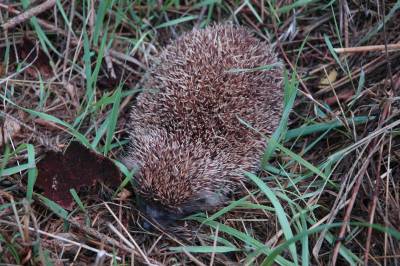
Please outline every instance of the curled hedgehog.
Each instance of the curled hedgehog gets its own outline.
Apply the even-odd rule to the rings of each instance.
[[[271,46],[255,37],[244,27],[224,24],[211,26],[201,30],[195,29],[184,34],[169,44],[156,56],[148,77],[144,83],[143,92],[138,95],[136,103],[132,107],[129,123],[129,147],[124,161],[128,168],[138,167],[135,179],[140,208],[145,215],[163,225],[167,225],[176,220],[195,212],[209,210],[224,205],[245,179],[242,172],[259,170],[260,159],[266,147],[266,141],[263,135],[270,136],[278,125],[282,111],[283,93],[282,89],[283,69]],[[243,121],[251,125],[255,130],[248,127]]]

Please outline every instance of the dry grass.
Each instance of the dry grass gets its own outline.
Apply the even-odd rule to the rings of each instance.
[[[400,257],[400,136],[399,98],[400,92],[400,50],[375,50],[370,45],[398,44],[400,40],[400,1],[294,1],[73,1],[48,1],[36,18],[18,21],[0,33],[0,120],[2,124],[0,138],[0,262],[14,264],[110,264],[126,265],[131,263],[164,265],[196,264],[201,265],[274,263],[282,265],[334,264],[397,265]],[[176,232],[157,230],[149,233],[140,226],[141,215],[135,209],[134,197],[120,194],[116,198],[108,188],[101,187],[79,192],[80,202],[73,212],[68,212],[38,194],[33,184],[36,175],[35,163],[47,149],[63,150],[72,138],[90,145],[93,149],[116,160],[126,142],[124,128],[130,103],[138,92],[151,56],[170,39],[195,26],[202,27],[215,21],[231,21],[250,27],[261,38],[270,39],[275,45],[288,70],[286,85],[286,98],[297,95],[293,104],[287,103],[288,119],[283,121],[264,159],[269,162],[258,176],[249,175],[249,183],[232,203],[215,214],[193,216]],[[27,0],[0,3],[0,24],[4,24],[29,6]],[[335,53],[333,48],[361,47],[361,52]],[[111,112],[118,94],[118,88],[122,89],[119,113]]]

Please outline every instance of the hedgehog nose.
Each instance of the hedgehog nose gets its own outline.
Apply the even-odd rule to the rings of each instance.
[[[147,218],[151,219],[154,223],[154,221],[160,224],[158,212],[149,206],[148,205],[144,207],[144,212]],[[143,228],[147,230],[150,230],[155,229],[151,222],[150,222],[147,220],[143,220]]]
[[[161,211],[157,209],[152,207],[153,206],[146,205],[145,207],[144,205],[143,211],[146,216],[146,217],[150,219],[150,221],[155,222],[162,226],[168,225],[170,223],[169,222],[165,214]],[[154,229],[154,227],[151,223],[151,222],[144,220],[143,223],[143,228],[147,230]]]
[[[142,226],[145,230],[149,230],[148,231],[153,229],[153,225],[147,221],[145,220],[143,220]]]

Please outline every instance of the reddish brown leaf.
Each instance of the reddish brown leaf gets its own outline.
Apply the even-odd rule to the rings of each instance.
[[[69,190],[73,188],[78,191],[83,187],[89,187],[94,186],[98,181],[108,185],[113,186],[119,185],[121,179],[121,175],[119,170],[111,160],[85,147],[77,142],[72,142],[64,153],[50,151],[46,155],[44,159],[37,164],[38,172],[38,177],[36,182],[36,186],[43,190],[44,195],[66,209],[71,210],[74,202]]]

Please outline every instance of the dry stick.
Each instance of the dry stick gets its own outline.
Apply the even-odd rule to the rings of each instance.
[[[376,58],[369,62],[365,65],[352,72],[351,78],[347,76],[347,75],[333,83],[332,86],[336,88],[344,85],[352,80],[356,79],[357,78],[361,75],[361,71],[364,70],[364,73],[367,74],[371,72],[378,67],[379,67],[385,63],[381,60],[384,59],[384,55],[383,55]],[[327,92],[330,92],[331,90],[330,86],[328,86],[321,89],[317,92],[314,94],[317,96],[321,95]],[[320,68],[323,69],[323,67]]]
[[[354,173],[358,160],[359,162],[369,146],[369,144],[373,138],[379,135],[380,133],[375,134],[370,137],[366,137],[359,141],[355,145],[351,145],[347,152],[346,151],[343,155],[344,158],[351,150],[357,150],[358,147],[365,144],[365,145],[358,154],[355,160],[356,163],[349,169],[342,182],[339,192],[338,192],[332,209],[327,216],[327,224],[331,224],[339,212],[350,203],[350,199],[346,200],[348,193],[349,195],[349,190],[353,187],[356,180],[352,179],[351,181],[349,180],[353,175],[353,171]],[[325,238],[326,233],[329,229],[324,229],[321,233],[313,249],[312,253],[317,261],[318,259],[320,250],[323,242]],[[315,224],[323,223],[324,218]],[[335,169],[338,164],[333,168]]]
[[[343,238],[345,234],[346,228],[350,219],[351,213],[359,190],[364,176],[370,164],[370,160],[375,153],[378,147],[379,141],[376,139],[373,144],[370,152],[357,175],[355,176],[356,182],[353,189],[352,196],[351,196],[349,204],[346,210],[344,219],[343,220],[343,224],[341,227],[338,238],[339,240]],[[332,260],[332,265],[336,265],[341,243],[342,242],[338,241],[335,246],[333,251]]]
[[[1,26],[6,30],[12,28],[19,24],[24,22],[32,17],[37,15],[51,8],[55,5],[56,1],[57,0],[48,0],[43,3],[28,10],[10,19],[5,23]]]
[[[383,145],[380,152],[377,169],[376,180],[376,185],[373,192],[373,200],[371,204],[370,212],[370,216],[369,223],[372,224],[374,219],[376,207],[378,199],[378,191],[381,185],[381,178],[380,173],[381,167],[382,153]],[[388,56],[389,46],[387,42],[387,38],[385,22],[385,16],[383,16],[383,26],[384,40],[385,44],[384,45],[385,57],[387,64],[388,72],[390,77],[391,85],[392,90],[394,90],[394,84],[390,60]],[[364,260],[364,264],[368,266],[368,255],[369,253],[372,234],[372,227],[369,227],[368,230],[367,241],[365,251]],[[384,106],[383,112],[378,124],[379,128],[390,114],[391,108],[390,100]],[[385,1],[382,1],[382,10],[385,11]],[[398,45],[400,46],[400,42]]]
[[[391,170],[390,165],[391,160],[392,140],[392,134],[390,134],[388,148],[387,168],[386,177],[386,183],[385,187],[386,191],[385,196],[385,213],[384,217],[385,221],[385,226],[388,226],[388,209],[389,203],[388,205],[389,197],[389,179],[390,179],[389,175]],[[387,257],[388,235],[386,231],[384,234],[384,266],[388,265],[387,264],[387,260],[386,255]]]
[[[376,183],[373,192],[373,199],[371,203],[370,209],[370,213],[369,222],[371,225],[373,223],[376,209],[376,207],[378,200],[378,192],[380,188],[381,184],[381,165],[383,149],[384,145],[382,145],[379,156],[376,174]],[[372,227],[369,227],[368,230],[367,239],[364,256],[364,265],[368,265],[368,257],[372,235]],[[378,127],[380,127],[390,114],[390,111],[391,107],[390,102],[387,102],[384,106],[384,108],[378,124]]]
[[[135,250],[135,246],[118,231],[112,224],[108,222],[107,224],[110,229],[127,245],[128,245],[130,249]]]
[[[114,57],[124,61],[125,60],[134,64],[137,65],[143,69],[147,69],[148,68],[141,63],[141,62],[130,56],[120,52],[110,49],[108,49],[109,55],[112,57]],[[40,25],[49,30],[57,33],[64,36],[68,36],[68,33],[63,30],[56,27],[44,20],[38,18],[37,20]],[[21,12],[16,9],[4,4],[0,3],[0,9],[5,9],[10,12],[14,14],[21,14]],[[75,44],[75,45],[79,43],[79,41],[74,39],[71,39],[71,43]],[[93,47],[94,50],[98,51],[98,47]]]
[[[45,28],[61,34],[66,36],[66,33],[62,30],[56,27],[44,20],[37,18],[38,23]],[[18,15],[23,13],[14,8],[10,6],[0,3],[0,9],[4,9],[11,13]]]
[[[136,247],[127,239],[122,235],[123,234],[116,229],[111,223],[107,223],[108,227],[118,236],[119,236],[122,241],[131,248],[133,257],[135,255],[135,251]],[[155,266],[160,264],[152,263],[148,265]]]
[[[218,234],[219,230],[219,225],[218,225],[215,232],[215,235],[213,243],[213,251],[211,255],[210,264],[209,264],[210,266],[214,265],[215,251],[217,243]]]
[[[334,48],[334,51],[337,53],[360,53],[364,52],[381,51],[385,51],[386,49],[386,45],[371,45],[367,46],[350,47],[344,48]],[[400,43],[396,43],[398,44],[388,44],[387,46],[387,50],[390,52],[400,50]]]
[[[55,239],[69,243],[91,251],[96,253],[103,252],[104,252],[104,251],[91,247],[85,244],[80,243],[57,235],[46,232],[42,230],[29,227],[28,229],[33,232],[50,237],[54,238]],[[0,224],[6,224],[12,226],[19,226],[15,223],[14,223],[4,220],[0,220]],[[105,252],[106,257],[107,256],[111,258],[114,258],[118,260],[121,260],[121,257]]]
[[[122,60],[125,60],[134,64],[135,64],[144,69],[148,68],[142,64],[137,60],[123,53],[109,49],[108,52],[109,52],[111,56],[118,58]],[[57,33],[67,37],[68,33],[61,29],[56,27],[44,20],[38,18],[38,23],[42,26],[48,30],[53,31]],[[4,9],[12,13],[17,15],[22,14],[21,12],[14,8],[10,6],[0,3],[0,9]],[[72,38],[71,43],[76,44],[78,43],[78,41],[73,39]],[[97,51],[96,47],[93,48]]]
[[[314,98],[309,90],[298,73],[296,69],[290,61],[287,56],[281,44],[278,39],[278,45],[285,60],[295,74],[301,86],[304,90],[299,89],[299,92],[309,99],[318,106],[334,117],[340,120],[336,114],[330,110],[328,109]]]
[[[140,215],[143,218],[158,230],[165,235],[178,244],[184,247],[186,246],[178,239],[172,234],[160,227],[156,224],[149,220],[144,216]],[[201,262],[197,259],[189,252],[185,249],[183,249],[183,252],[197,265],[202,266],[206,266],[205,264]]]
[[[107,69],[112,79],[116,79],[116,75],[114,69],[112,61],[109,53],[108,50],[105,50],[105,54],[104,56],[106,64]]]
[[[335,97],[340,110],[343,115],[343,117],[346,117],[345,113],[338,97],[335,89],[332,85],[331,81],[330,81],[328,77],[328,81],[333,93]],[[344,123],[345,127],[349,129],[350,132],[351,130],[349,124],[347,120],[348,119],[344,119]],[[324,67],[324,72],[326,76],[327,78],[328,76],[328,74],[325,68]]]
[[[125,227],[117,217],[108,205],[109,204],[105,203],[104,204],[110,213],[114,218],[127,235],[129,238],[131,242],[142,257],[146,262],[147,264],[152,265],[152,264],[149,260],[145,253],[144,253],[140,247],[129,233]]]
[[[110,49],[108,51],[111,56],[118,58],[122,60],[130,62],[136,65],[137,65],[143,69],[147,70],[147,67],[141,63],[141,62],[134,58],[130,56],[120,52]]]
[[[19,217],[18,212],[15,205],[14,197],[9,193],[5,191],[1,190],[0,191],[0,195],[4,196],[5,197],[10,201],[12,208],[13,212],[15,216],[16,223],[15,226],[17,226],[19,231],[20,231],[21,237],[24,243],[25,242],[26,242],[25,236],[23,232],[22,224]]]
[[[90,30],[90,35],[92,39],[93,37],[94,32],[95,16],[95,10],[94,6],[95,2],[96,1],[92,0],[90,1],[90,5],[89,18],[88,22]]]
[[[92,228],[86,226],[75,221],[69,218],[68,222],[75,227],[81,231],[92,236],[113,246],[115,246],[124,251],[128,253],[129,253],[133,251],[128,247],[119,243],[119,242],[112,238],[104,234],[99,232]]]
[[[376,182],[375,187],[373,191],[373,197],[371,205],[369,209],[370,213],[368,222],[370,223],[368,224],[373,224],[375,215],[376,207],[378,199],[378,190],[380,189],[381,183],[381,178],[380,174],[381,170],[381,165],[383,149],[384,145],[382,145],[379,153],[379,157],[377,163],[376,178]],[[372,232],[372,227],[367,228],[367,239],[365,247],[364,256],[364,265],[368,265],[370,246],[371,246]]]
[[[368,136],[359,141],[355,144],[353,144],[347,149],[350,150],[354,149],[357,147],[365,143],[367,140],[376,138],[376,137],[391,129],[399,125],[400,124],[400,120],[398,120],[384,127],[381,127],[373,132]],[[357,180],[353,182],[357,182],[358,181],[357,177],[358,175],[354,178]],[[336,212],[338,212],[339,209],[341,209],[341,207],[338,207]],[[354,203],[352,198],[351,197],[350,202]],[[343,206],[347,205],[347,203],[343,205]],[[367,159],[366,163],[368,161],[368,157]],[[349,217],[346,218],[349,219]],[[332,221],[328,222],[331,223],[331,222]],[[321,240],[320,243],[322,243]]]

